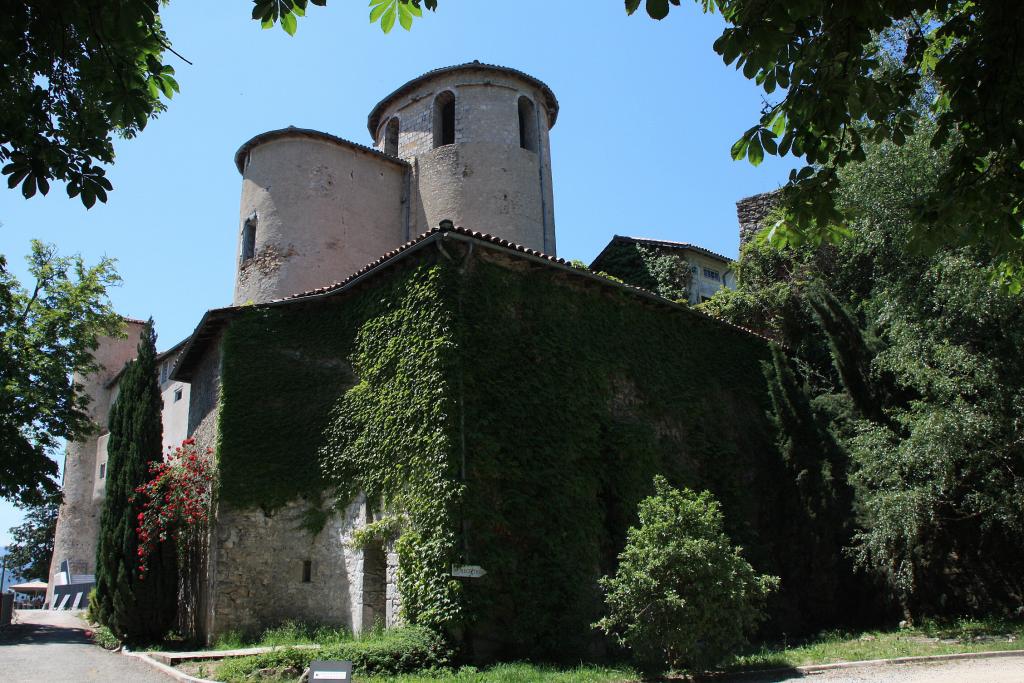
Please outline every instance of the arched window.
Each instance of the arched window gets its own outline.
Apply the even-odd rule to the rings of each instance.
[[[455,98],[453,93],[449,91],[444,91],[435,98],[433,116],[434,148],[455,143]]]
[[[385,130],[384,153],[393,156],[397,156],[398,152],[400,123],[397,117],[392,117],[388,122]]]
[[[255,214],[244,222],[241,239],[240,264],[244,264],[255,256],[255,244],[257,221]]]
[[[536,117],[533,101],[522,95],[518,101],[518,113],[520,144],[521,148],[536,152],[538,147]]]

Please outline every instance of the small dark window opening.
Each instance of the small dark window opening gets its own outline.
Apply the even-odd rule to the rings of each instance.
[[[173,399],[174,402],[181,400],[183,396],[183,392],[182,388],[178,388],[174,390]]]
[[[434,133],[434,148],[455,143],[455,97],[450,91],[446,91],[437,96],[434,103],[434,119],[433,123]]]
[[[537,151],[537,135],[536,116],[533,102],[528,98],[523,96],[518,99],[518,113],[520,144],[521,148],[533,151]]]
[[[400,125],[397,117],[393,117],[388,122],[386,126],[385,132],[384,153],[393,156],[397,156],[398,152]]]
[[[312,583],[312,564],[311,560],[304,560],[302,568],[302,583]]]
[[[243,264],[252,259],[255,254],[255,247],[257,219],[253,217],[246,220],[243,227],[241,243],[240,262]]]
[[[99,476],[100,479],[105,479],[106,469],[106,463],[101,463],[100,467]]]

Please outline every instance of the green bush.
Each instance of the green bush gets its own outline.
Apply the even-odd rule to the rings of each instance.
[[[261,670],[282,671],[288,669],[302,671],[314,660],[346,660],[354,662],[354,673],[362,675],[392,675],[446,667],[450,664],[451,653],[443,637],[434,631],[423,627],[408,626],[398,628],[371,632],[346,641],[338,642],[318,648],[299,648],[289,647],[258,655],[230,660],[221,665],[217,672],[217,679],[230,682],[250,680],[253,673]]]
[[[121,646],[121,642],[106,626],[98,625],[93,628],[93,633],[92,637],[94,643],[107,650],[115,650]]]
[[[656,495],[643,500],[638,507],[640,526],[629,529],[626,547],[620,555],[617,575],[601,579],[609,614],[595,625],[630,648],[644,675],[658,674],[670,668],[702,671],[721,663],[746,643],[747,636],[763,617],[761,608],[767,595],[778,586],[779,578],[757,574],[724,532],[720,505],[708,491],[697,495],[688,489],[673,489],[662,476],[654,479]]]

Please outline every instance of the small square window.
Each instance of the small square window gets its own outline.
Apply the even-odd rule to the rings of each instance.
[[[173,400],[176,402],[182,399],[183,392],[182,388],[179,387],[174,390]]]
[[[99,476],[100,480],[105,479],[106,469],[106,463],[101,463],[100,466],[99,472]]]
[[[311,560],[304,560],[302,570],[302,583],[312,583],[312,564]]]

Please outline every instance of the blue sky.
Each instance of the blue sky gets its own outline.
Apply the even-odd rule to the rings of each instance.
[[[165,28],[176,50],[193,62],[192,67],[171,56],[182,91],[136,139],[116,142],[117,161],[108,171],[114,188],[108,203],[86,210],[56,185],[47,197],[28,200],[0,186],[0,250],[20,276],[31,238],[57,243],[62,254],[80,253],[91,263],[106,255],[116,258],[124,284],[111,293],[117,310],[130,317],[155,319],[161,350],[189,335],[205,310],[231,303],[241,180],[231,160],[236,149],[255,133],[291,125],[322,130],[364,144],[371,144],[365,119],[373,105],[398,86],[428,69],[475,60],[522,69],[549,84],[562,106],[551,136],[558,256],[591,260],[615,233],[693,242],[730,257],[737,254],[736,200],[783,184],[795,160],[769,158],[758,168],[729,159],[731,142],[757,121],[764,95],[710,49],[724,25],[719,16],[703,16],[695,3],[685,3],[662,22],[625,14],[621,0],[481,2],[477,0],[441,0],[438,13],[426,12],[409,33],[397,27],[387,36],[368,22],[364,0],[331,0],[326,8],[312,7],[293,38],[277,28],[265,31],[249,18],[251,3],[175,0],[162,10]],[[9,542],[7,528],[20,522],[19,512],[0,501],[0,546]]]

